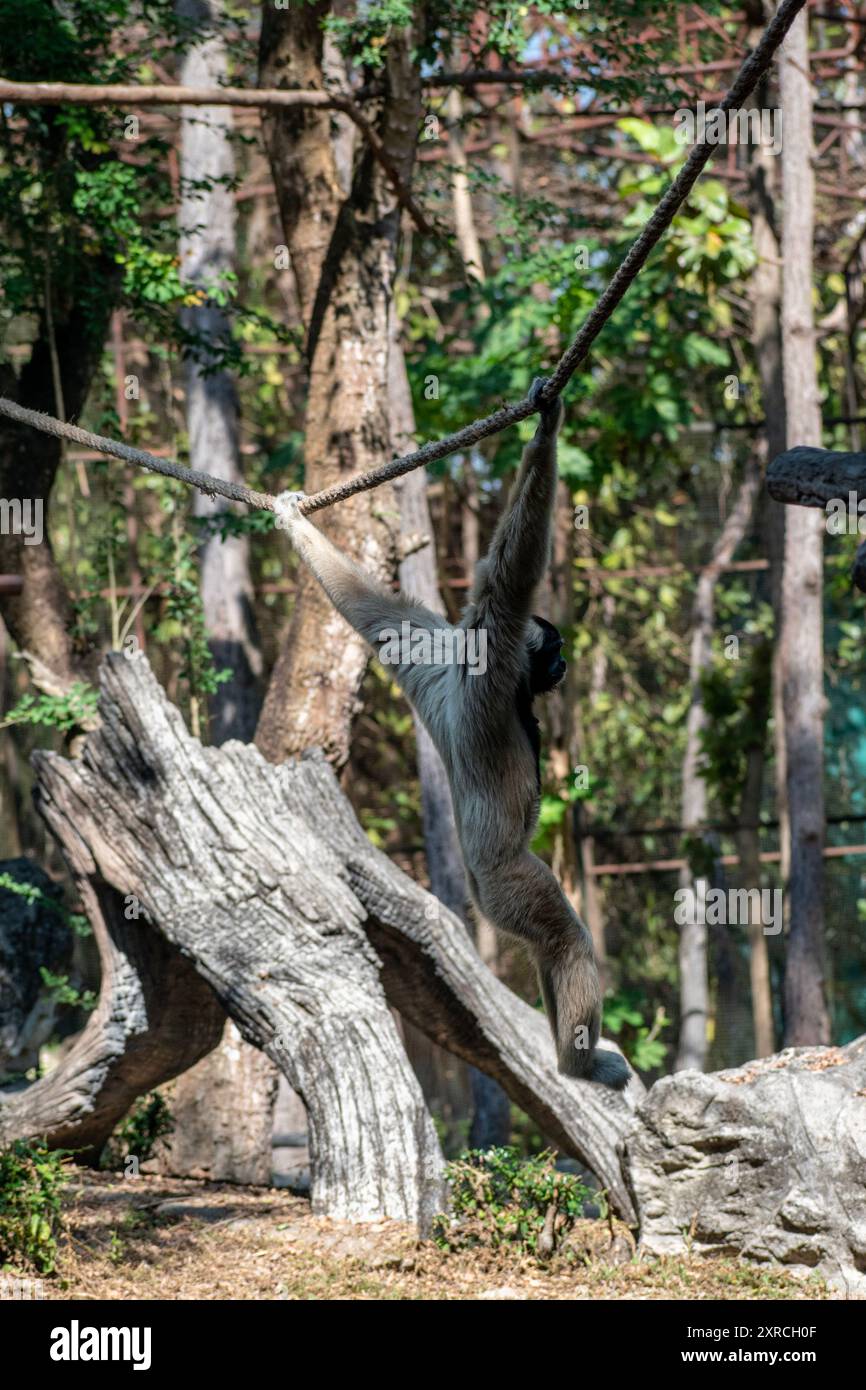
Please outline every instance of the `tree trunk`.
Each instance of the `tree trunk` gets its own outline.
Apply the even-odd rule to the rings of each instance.
[[[754,460],[750,460],[734,506],[714,547],[711,562],[700,572],[693,606],[690,669],[691,701],[687,721],[687,734],[682,777],[682,824],[684,832],[692,838],[702,837],[707,817],[707,793],[702,771],[701,733],[707,722],[700,680],[712,663],[712,640],[715,611],[715,588],[722,569],[730,560],[748,528],[760,482],[760,472]],[[680,1026],[676,1070],[703,1069],[706,1063],[709,992],[707,969],[707,927],[696,911],[681,928],[679,946]],[[695,890],[694,877],[688,865],[680,874],[680,888]]]
[[[79,895],[94,932],[101,959],[102,983],[99,1003],[79,1038],[54,1071],[21,1092],[4,1098],[0,1104],[0,1144],[24,1136],[45,1136],[52,1145],[74,1149],[79,1157],[96,1163],[103,1145],[136,1098],[190,1067],[217,1044],[223,1027],[224,1012],[212,989],[174,945],[136,916],[140,906],[122,885],[117,891],[93,875],[94,863],[83,840],[70,828],[61,842]],[[73,767],[53,755],[40,755],[48,765]]]
[[[235,175],[231,107],[181,107],[180,275],[189,286],[212,291],[236,268],[236,206],[232,182]],[[253,615],[253,593],[249,570],[248,537],[212,535],[203,543],[200,556],[201,588],[206,628],[217,669],[227,668],[232,674],[210,697],[210,738],[218,744],[229,738],[252,739],[259,710],[258,682],[263,669]],[[186,406],[191,467],[226,481],[242,482],[238,450],[238,403],[235,385],[227,370],[214,368],[231,336],[230,320],[213,298],[183,311],[183,328],[198,339],[186,358]],[[181,70],[181,84],[196,88],[215,88],[226,83],[229,73],[223,37],[211,34],[194,42],[187,52]],[[177,0],[178,14],[203,27],[220,18],[223,0]],[[225,502],[194,492],[194,514],[209,518],[227,510]]]
[[[351,1219],[388,1215],[423,1222],[442,1200],[439,1146],[392,1020],[389,1004],[452,1052],[491,1074],[554,1142],[592,1168],[609,1192],[613,1209],[629,1218],[633,1206],[619,1166],[617,1144],[634,1124],[633,1102],[644,1090],[634,1077],[627,1097],[557,1074],[547,1023],[486,970],[456,918],[408,879],[365,837],[320,752],[275,769],[250,745],[205,750],[188,733],[146,665],[113,653],[103,663],[102,727],[88,737],[86,758],[72,762],[51,754],[38,756],[39,807],[90,894],[89,908],[134,893],[151,915],[145,935],[163,951],[181,949],[218,996],[247,1040],[266,1050],[301,1095],[309,1112],[314,1208]],[[54,1082],[51,1076],[8,1104],[18,1106],[13,1122],[0,1110],[4,1134],[57,1132],[46,1094]],[[202,1013],[181,970],[178,975],[196,1019]],[[67,1061],[67,1072],[79,1069],[81,1042]],[[183,990],[167,1018],[183,1016]]]
[[[771,462],[786,445],[785,397],[782,358],[781,306],[782,294],[781,255],[776,213],[777,160],[769,147],[759,143],[750,149],[749,182],[753,241],[758,262],[751,278],[752,320],[752,341],[761,390],[767,458]],[[780,871],[784,890],[784,912],[787,917],[790,853],[782,667],[782,579],[785,543],[785,509],[764,496],[761,509],[762,531],[770,567],[770,597],[774,618],[774,639],[771,690],[775,768],[776,813],[779,824]],[[750,973],[756,1054],[763,1057],[773,1050],[774,1032],[767,938],[750,921]],[[743,832],[738,844],[742,878],[748,863],[750,875],[759,864],[757,830],[741,817]],[[763,763],[764,754],[754,749],[750,750],[747,780],[758,786],[758,804],[754,805],[747,785],[741,804],[749,818],[753,810],[755,827],[759,818],[763,769],[755,766],[756,759]],[[750,42],[756,42],[768,17],[765,5],[759,3],[758,26],[750,34]],[[752,102],[761,107],[769,106],[768,83],[765,78]],[[752,882],[759,882],[759,870]]]
[[[458,88],[451,88],[446,101],[446,110],[448,118],[448,159],[451,166],[452,194],[456,237],[467,278],[482,282],[485,278],[482,251],[476,228],[468,176],[469,169],[460,124],[463,112],[462,97]]]
[[[760,855],[760,819],[765,761],[764,751],[772,685],[770,666],[771,659],[766,642],[761,642],[752,653],[753,673],[749,726],[752,731],[752,741],[747,750],[746,772],[738,813],[738,827],[735,838],[739,863],[739,884],[747,890],[761,884],[762,874]],[[759,1058],[770,1055],[775,1049],[775,1033],[767,940],[757,905],[750,895],[748,902],[748,931],[754,1056]]]
[[[782,599],[782,667],[791,845],[790,922],[785,978],[785,1041],[787,1046],[829,1042],[830,1028],[824,992],[823,619],[823,516],[798,507],[787,514]],[[781,84],[785,131],[782,159],[784,218],[783,253],[783,355],[788,445],[821,445],[821,428],[812,301],[813,273],[814,176],[812,166],[812,94],[809,73],[807,16],[804,11],[797,17],[781,51]]]
[[[62,454],[60,440],[5,419],[0,424],[0,497],[30,501],[41,521],[41,534],[35,540],[11,529],[0,532],[0,572],[22,574],[24,582],[20,595],[0,595],[0,611],[18,650],[33,657],[51,679],[53,694],[92,673],[95,662],[92,653],[77,653],[73,646],[71,600],[54,558],[49,532],[50,497]],[[53,330],[63,401],[67,415],[76,420],[81,413],[100,354],[109,319],[108,285],[103,268],[96,266],[92,283],[77,284],[85,308],[54,306]],[[29,409],[56,415],[57,410],[48,333],[44,326],[17,381],[9,368],[0,372],[2,392]],[[93,321],[93,304],[100,304],[98,323]]]
[[[267,1183],[271,1173],[271,1119],[278,1072],[264,1054],[246,1044],[228,1020],[220,1046],[176,1082],[171,1100],[175,1131],[155,1161],[160,1171],[181,1176],[209,1176],[215,1180]],[[255,628],[247,537],[214,535],[204,540],[200,553],[200,583],[205,622],[215,666],[232,674],[209,698],[209,736],[212,743],[253,738],[260,700],[257,684],[263,667]],[[231,108],[206,106],[181,108],[180,271],[186,284],[211,290],[236,268],[236,207],[232,185],[235,174]],[[186,362],[186,406],[191,467],[229,481],[242,481],[238,449],[238,401],[234,382],[227,371],[213,368],[230,337],[231,324],[224,310],[212,299],[183,311],[183,327],[198,339]],[[224,41],[219,35],[204,33],[187,49],[180,80],[189,87],[214,88],[227,83],[228,67]],[[177,0],[177,14],[204,29],[220,18],[221,0]],[[210,518],[228,509],[224,502],[194,491],[194,514]]]
[[[391,185],[365,141],[356,148],[353,171],[345,168],[345,141],[331,112],[302,109],[263,112],[262,123],[306,333],[306,351],[310,374],[305,437],[306,489],[312,492],[390,457],[388,407],[389,310],[395,267],[400,210]],[[339,616],[306,570],[299,577],[298,594],[288,637],[274,669],[257,732],[257,745],[274,762],[310,746],[322,747],[338,766],[348,757],[351,723],[367,658],[366,646]],[[322,87],[327,79],[345,84],[346,76],[320,26],[331,7],[327,0],[285,10],[264,8],[259,70],[261,86]],[[406,28],[390,31],[381,77],[384,92],[375,126],[389,156],[405,183],[410,179],[421,112],[421,72],[411,52],[417,35]],[[335,542],[383,579],[393,574],[396,534],[393,490],[382,488],[353,498],[326,512],[320,524]]]
[[[711,1071],[739,1066],[752,1057],[751,1019],[746,962],[740,951],[740,923],[720,923],[709,924],[708,956],[714,985],[713,1017],[714,1023],[712,1040],[707,1049],[707,1070]],[[727,892],[729,885],[728,873],[717,854],[713,864],[712,888]],[[760,884],[760,874],[749,881],[750,888]],[[711,838],[714,848],[718,850],[718,838],[714,833]]]
[[[272,1178],[272,1146],[278,1069],[265,1054],[244,1041],[234,1022],[227,1019],[219,1046],[178,1079],[169,1100],[174,1128],[147,1169],[171,1175],[255,1185],[269,1185]]]

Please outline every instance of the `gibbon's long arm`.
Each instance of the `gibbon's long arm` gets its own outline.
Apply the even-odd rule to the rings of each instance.
[[[449,626],[446,620],[405,595],[390,592],[347,557],[298,510],[302,494],[283,494],[278,500],[278,526],[288,531],[292,544],[344,619],[382,656],[385,644],[394,642],[393,633],[400,637],[408,631],[408,648],[411,653],[411,636],[419,631],[430,633]],[[388,668],[409,697],[419,706],[419,713],[424,717],[425,691],[420,690],[422,668],[410,661],[406,663],[388,661]]]
[[[533,596],[546,571],[549,560],[552,516],[557,482],[556,443],[562,416],[562,406],[559,398],[541,416],[536,433],[524,450],[520,469],[486,555],[477,567],[470,601],[462,625],[487,629],[488,678],[484,683],[483,698],[488,716],[499,718],[497,691],[508,702],[519,677],[524,656],[527,620],[531,613]],[[473,689],[476,704],[483,697],[480,686],[467,681],[467,690]],[[537,394],[544,385],[544,379],[535,380],[530,394]]]

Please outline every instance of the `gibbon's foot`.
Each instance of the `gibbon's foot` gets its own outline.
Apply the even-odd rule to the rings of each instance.
[[[291,529],[292,522],[300,516],[299,507],[307,495],[303,492],[284,491],[276,497],[274,507],[276,528],[287,531]]]
[[[561,424],[563,411],[561,398],[557,397],[550,403],[543,402],[540,398],[542,392],[549,382],[550,377],[539,377],[534,379],[529,392],[529,398],[539,411],[540,422],[539,427],[542,433],[549,436],[556,434]]]
[[[591,1070],[588,1075],[590,1080],[607,1086],[616,1090],[623,1090],[630,1079],[630,1070],[624,1058],[618,1053],[611,1050],[596,1048],[593,1057]]]
[[[581,934],[567,951],[553,959],[537,960],[542,997],[556,1047],[559,1073],[575,1078],[593,1081],[617,1090],[624,1088],[630,1079],[630,1068],[618,1052],[597,1048],[601,1015],[601,996],[595,960],[585,936]]]

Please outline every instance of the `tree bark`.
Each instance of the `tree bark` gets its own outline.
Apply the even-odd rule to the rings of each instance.
[[[95,1163],[112,1130],[138,1097],[190,1067],[217,1044],[223,1027],[223,1010],[212,989],[174,945],[139,919],[124,914],[133,909],[122,886],[119,892],[92,875],[92,860],[84,843],[71,827],[61,842],[77,889],[94,932],[102,964],[102,984],[99,1003],[79,1038],[55,1070],[23,1091],[2,1099],[0,1106],[0,1144],[21,1137],[45,1136],[53,1146],[74,1148],[80,1158]]]
[[[777,191],[777,160],[769,147],[761,143],[750,148],[749,181],[753,241],[757,263],[751,278],[752,342],[760,384],[767,460],[772,460],[786,445],[785,397],[782,358],[781,304],[782,298],[781,251],[776,211]],[[790,873],[790,830],[788,808],[782,666],[782,580],[785,540],[785,509],[765,497],[761,511],[762,531],[770,567],[769,595],[775,619],[771,686],[776,811],[779,824],[780,873],[786,889]],[[750,971],[755,1044],[760,1057],[773,1050],[774,1030],[767,942],[763,932],[750,923]],[[742,874],[748,869],[752,882],[759,882],[759,849],[757,825],[765,754],[755,748],[749,751],[749,767],[741,807],[748,814],[737,842]],[[750,43],[756,43],[769,14],[765,0],[756,0]],[[752,101],[764,109],[770,102],[766,77]],[[757,788],[757,805],[748,787]],[[784,911],[787,915],[788,892],[784,893]]]
[[[467,277],[482,283],[485,278],[484,265],[480,241],[477,234],[468,176],[469,166],[465,151],[460,122],[463,114],[462,96],[458,88],[452,88],[446,100],[446,110],[448,118],[448,157],[452,170],[452,200],[455,223],[455,234]]]
[[[233,187],[235,168],[232,140],[233,118],[229,107],[181,107],[180,273],[187,285],[201,289],[221,285],[236,266],[236,206]],[[235,737],[247,742],[253,736],[260,703],[258,683],[263,668],[254,619],[247,536],[211,536],[204,542],[200,556],[201,588],[206,626],[216,667],[229,669],[231,676],[210,697],[210,737],[216,744]],[[186,404],[191,468],[234,482],[242,482],[238,448],[238,400],[234,382],[228,371],[214,367],[232,332],[229,317],[212,297],[183,311],[183,327],[198,339],[186,359]],[[224,84],[229,73],[223,37],[207,32],[186,51],[180,81],[190,87],[214,88]],[[222,0],[177,0],[178,14],[202,27],[219,20]],[[226,509],[225,502],[194,492],[194,514],[209,518]]]
[[[0,532],[0,571],[22,575],[23,587],[20,595],[0,594],[0,610],[11,637],[21,652],[29,653],[53,677],[57,689],[93,674],[93,654],[75,649],[72,634],[72,608],[69,594],[55,560],[49,532],[50,498],[62,454],[60,440],[5,419],[0,420],[0,496],[9,499],[28,499],[42,511],[42,536],[34,543],[14,531]],[[53,328],[63,401],[67,414],[76,419],[82,411],[101,350],[109,319],[109,278],[100,264],[88,283],[78,283],[82,303],[54,307]],[[55,415],[57,411],[48,334],[44,326],[17,380],[8,367],[0,373],[2,392],[27,408]],[[93,323],[93,304],[99,305],[99,322]]]
[[[178,1079],[169,1100],[174,1126],[148,1169],[172,1175],[253,1185],[269,1185],[273,1176],[272,1149],[275,1105],[279,1072],[271,1059],[244,1040],[232,1020],[226,1020],[219,1046]]]
[[[707,791],[701,768],[702,759],[701,734],[707,722],[700,679],[712,663],[712,640],[715,612],[715,588],[722,569],[730,561],[750,522],[760,480],[760,473],[754,460],[750,460],[734,506],[714,547],[711,562],[700,572],[693,607],[689,675],[691,691],[682,779],[682,825],[685,833],[693,837],[702,836],[707,818]],[[706,1062],[709,995],[706,924],[693,912],[694,921],[688,921],[681,927],[679,944],[680,1030],[675,1068],[703,1070]],[[694,877],[688,865],[680,874],[680,888],[694,890]]]
[[[762,677],[769,660],[765,645],[761,644],[753,654],[754,672],[752,706],[749,712],[749,725],[753,732],[753,740],[747,750],[746,772],[738,814],[738,827],[735,838],[739,863],[739,885],[747,890],[761,884],[762,874],[760,855],[760,816],[765,762],[764,743],[770,703],[767,681]],[[763,923],[752,896],[747,899],[749,917],[747,925],[749,945],[750,987],[755,1058],[769,1056],[776,1048],[768,949]]]
[[[278,1072],[267,1056],[246,1044],[228,1020],[219,1047],[176,1081],[171,1102],[175,1131],[156,1159],[159,1171],[184,1176],[207,1175],[217,1181],[268,1182],[271,1171],[271,1121]],[[216,745],[232,737],[247,742],[253,737],[260,704],[258,682],[263,669],[254,618],[248,537],[210,535],[200,550],[200,586],[206,627],[216,668],[231,671],[229,680],[219,685],[209,699],[209,738]],[[180,272],[190,287],[213,289],[236,265],[236,207],[232,183],[235,173],[232,111],[228,107],[190,106],[181,108]],[[191,467],[228,481],[242,482],[238,445],[238,398],[231,374],[214,366],[232,331],[228,316],[213,298],[183,311],[183,326],[198,339],[186,360],[186,406]],[[177,0],[178,14],[202,30],[185,54],[180,81],[188,87],[215,88],[227,82],[228,66],[224,40],[208,27],[221,17],[221,0]],[[226,503],[195,491],[193,505],[196,516],[212,517],[227,509]]]
[[[797,508],[786,516],[785,558],[782,589],[782,666],[791,844],[790,923],[785,978],[785,1045],[803,1045],[829,1042],[830,1028],[824,993],[824,878],[823,855],[824,819],[823,764],[823,517]],[[781,86],[785,131],[782,158],[784,217],[783,252],[783,357],[788,444],[821,445],[821,422],[816,366],[812,300],[813,274],[814,175],[812,165],[812,90],[810,85],[807,16],[799,14],[781,51]]]
[[[772,460],[767,472],[767,485],[771,496],[778,501],[800,507],[825,509],[828,501],[842,500],[847,508],[850,492],[866,497],[866,453],[839,452],[816,447],[799,445],[789,449]]]
[[[301,109],[263,112],[263,128],[304,323],[309,374],[305,443],[306,489],[311,493],[388,459],[390,450],[388,410],[389,314],[401,211],[391,184],[365,141],[354,152],[354,168],[347,168],[345,135],[328,111]],[[257,744],[273,762],[317,745],[339,766],[348,756],[351,723],[367,658],[366,646],[335,612],[311,575],[303,571],[288,637],[274,669],[257,732]],[[320,27],[331,8],[328,0],[286,10],[264,9],[260,57],[260,82],[273,86],[324,87],[326,80],[345,85],[347,75]],[[382,75],[384,92],[376,125],[384,147],[406,184],[411,173],[421,109],[420,69],[412,57],[413,31],[395,29],[390,33]],[[394,569],[396,531],[393,493],[389,487],[354,498],[330,512],[321,523],[333,540],[380,577],[390,578]]]

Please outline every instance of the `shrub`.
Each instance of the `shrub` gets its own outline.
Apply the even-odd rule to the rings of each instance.
[[[66,1180],[65,1163],[69,1151],[51,1150],[39,1144],[18,1140],[0,1151],[0,1265],[27,1265],[44,1274],[55,1272],[57,1252],[57,1238],[62,1228],[61,1192]]]
[[[604,1205],[598,1193],[593,1193],[579,1176],[555,1169],[555,1154],[548,1150],[527,1160],[513,1147],[469,1152],[462,1158],[447,1165],[446,1174],[451,1188],[452,1216],[440,1215],[435,1222],[434,1237],[442,1249],[455,1249],[473,1246],[517,1246],[523,1253],[546,1256],[553,1252],[554,1243],[561,1244],[575,1223],[583,1216],[585,1202],[591,1198],[596,1205]]]
[[[103,1150],[99,1165],[104,1169],[121,1169],[131,1157],[140,1164],[153,1157],[160,1143],[173,1129],[173,1120],[169,1106],[163,1095],[156,1091],[138,1098],[126,1116],[117,1127]]]

